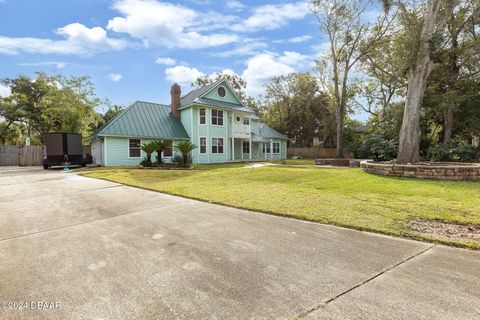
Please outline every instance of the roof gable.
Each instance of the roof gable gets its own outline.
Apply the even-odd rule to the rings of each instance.
[[[239,98],[235,93],[230,84],[226,79],[222,79],[203,87],[191,91],[181,99],[181,105],[180,110],[194,104],[216,107],[251,113],[253,113]],[[224,87],[227,93],[225,97],[220,97],[218,93],[218,89],[220,86]]]
[[[200,97],[205,98],[222,101],[236,104],[240,104],[243,105],[243,103],[237,96],[228,81],[224,80],[222,80],[222,81],[212,87]],[[218,89],[219,87],[223,87],[225,88],[227,93],[225,97],[220,97],[218,93]]]
[[[170,106],[146,102],[137,101],[126,109],[97,131],[93,136],[112,136],[135,137],[144,137],[172,139],[188,139],[188,135],[185,130],[179,119],[170,114]]]

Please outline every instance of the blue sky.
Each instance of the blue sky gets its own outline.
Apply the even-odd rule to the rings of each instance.
[[[227,70],[245,78],[248,83],[247,93],[256,96],[263,93],[263,86],[271,77],[295,71],[312,71],[314,60],[326,46],[305,1],[189,0],[173,2],[154,0],[84,0],[80,1],[62,0],[0,0],[0,78],[16,76],[20,74],[31,75],[36,71],[76,76],[89,75],[96,85],[98,96],[108,98],[113,103],[127,105],[136,100],[169,103],[170,85],[175,81],[181,83],[183,93],[189,91],[191,83],[197,76]],[[0,95],[7,93],[5,88],[0,88]]]

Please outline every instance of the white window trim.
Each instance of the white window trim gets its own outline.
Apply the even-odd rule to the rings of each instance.
[[[218,96],[222,99],[225,99],[228,95],[228,91],[226,87],[221,85],[219,86],[218,86],[216,90],[217,92],[216,92]],[[219,89],[220,88],[223,87],[225,91],[225,96],[223,97],[222,98],[218,92]]]
[[[225,154],[225,139],[222,137],[212,137],[211,140],[210,153],[213,154],[217,155],[218,154]],[[218,150],[218,139],[222,139],[223,141],[223,146],[222,144],[223,148],[221,149],[223,149],[221,153],[219,152],[213,153],[211,147],[212,149],[214,145],[213,144],[213,139],[217,139],[217,152]]]
[[[280,154],[281,152],[281,146],[280,142],[272,142],[272,152],[274,154]],[[278,144],[278,152],[274,152],[274,148],[273,145],[276,145],[274,144]]]
[[[250,150],[251,152],[250,147],[250,141],[242,141],[242,153],[245,154],[250,154]],[[244,152],[244,148],[245,150],[244,146],[245,142],[247,144],[249,151],[249,152]]]
[[[262,153],[265,154],[271,154],[272,152],[272,146],[270,142],[266,143],[267,142],[263,142],[262,149]],[[267,146],[268,146],[268,149],[264,147]]]
[[[164,154],[164,150],[162,150],[162,159],[170,159],[174,157],[175,156],[174,141],[175,140],[167,140],[169,139],[163,141],[170,141],[172,142],[171,146],[172,150],[172,155],[170,156],[165,156]]]
[[[207,137],[202,137],[204,136],[200,137],[199,138],[199,154],[204,155],[206,155],[208,152],[208,141]],[[203,154],[201,151],[201,140],[202,138],[205,139],[205,151]]]
[[[225,114],[226,112],[224,110],[212,108],[210,114],[210,122],[211,126],[218,127],[224,127],[225,125]],[[220,111],[222,111],[223,116],[222,117],[223,123],[222,125],[214,124],[213,123],[213,110]]]
[[[141,147],[142,143],[142,139],[136,138],[128,138],[127,149],[128,160],[129,159],[142,159],[142,152]],[[140,157],[131,157],[130,154],[130,140],[134,140],[132,139],[136,140],[140,140]]]
[[[203,107],[201,107],[197,110],[199,110],[199,114],[198,112],[199,118],[199,124],[200,126],[204,126],[208,124],[208,120],[207,122],[208,117],[207,112],[207,108]],[[201,121],[201,112],[200,112],[202,109],[205,110],[205,123],[202,124]]]

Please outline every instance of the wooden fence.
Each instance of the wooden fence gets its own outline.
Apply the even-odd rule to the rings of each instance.
[[[43,159],[46,153],[45,146],[24,146],[20,145],[16,146],[4,146],[0,145],[0,166],[39,166],[43,165]],[[83,158],[86,158],[87,154],[91,154],[91,145],[83,145]]]
[[[44,153],[44,146],[0,146],[0,166],[37,166],[42,165],[43,161]]]
[[[297,148],[291,147],[293,148],[288,148],[287,153],[288,158],[291,158],[293,156],[300,156],[303,158],[309,158],[313,159],[324,158],[335,158],[336,154],[336,148],[323,148],[319,147],[303,148]]]

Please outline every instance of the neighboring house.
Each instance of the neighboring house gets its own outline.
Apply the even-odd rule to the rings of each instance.
[[[141,144],[160,139],[170,142],[172,147],[163,152],[162,159],[169,163],[176,154],[174,147],[179,141],[186,140],[194,143],[197,147],[191,154],[193,163],[221,163],[242,160],[275,159],[285,159],[287,152],[287,138],[261,122],[257,116],[237,97],[229,83],[225,80],[221,80],[204,87],[194,90],[181,98],[181,87],[175,83],[171,88],[171,104],[167,105],[138,101],[130,106],[94,133],[92,137],[92,154],[94,163],[110,166],[127,165],[137,165],[146,156],[140,148]],[[156,152],[151,157],[156,160]]]

